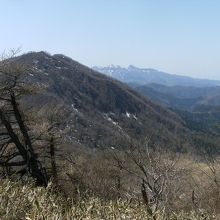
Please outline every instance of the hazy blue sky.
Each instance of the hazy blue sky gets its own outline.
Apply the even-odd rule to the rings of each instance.
[[[188,75],[199,77],[220,79],[220,0],[0,0],[0,25],[1,29],[0,46],[0,51],[14,47],[22,46],[23,52],[44,50],[53,53],[62,53],[67,55],[80,62],[89,66],[98,65],[118,64],[124,66],[131,64],[142,67],[149,67],[158,69],[172,73]]]

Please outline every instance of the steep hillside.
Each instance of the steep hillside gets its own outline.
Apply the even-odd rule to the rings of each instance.
[[[195,79],[188,77],[173,75],[165,73],[152,69],[141,69],[130,65],[128,68],[122,68],[119,66],[110,66],[108,67],[95,67],[93,68],[121,81],[126,83],[138,92],[151,100],[151,101],[170,109],[178,114],[186,124],[189,129],[201,132],[210,132],[215,135],[220,133],[219,128],[220,118],[219,120],[220,106],[220,85],[219,81],[209,80]]]
[[[190,143],[187,129],[185,129],[183,121],[174,113],[160,106],[153,103],[125,85],[119,82],[101,74],[65,56],[61,55],[52,55],[42,52],[36,53],[32,52],[16,58],[16,62],[23,62],[31,66],[33,70],[29,75],[27,80],[42,84],[47,88],[36,96],[26,99],[41,112],[50,110],[59,105],[63,105],[63,109],[65,109],[65,117],[61,126],[65,133],[65,139],[71,143],[93,147],[127,147],[131,140],[139,143],[143,143],[147,137],[151,137],[152,142],[156,143],[164,147],[177,148],[189,147]]]
[[[149,85],[139,86],[132,85],[136,90],[153,101],[172,109],[174,111],[186,122],[186,125],[189,129],[207,133],[211,133],[216,135],[220,134],[219,124],[220,124],[220,87],[202,87],[202,88],[187,86],[167,86],[156,84],[147,84]]]
[[[168,87],[160,85],[152,84],[148,84],[150,85],[138,86],[133,88],[145,96],[151,99],[152,101],[165,106],[168,107],[176,109],[191,109],[197,102],[201,101],[201,97],[199,96],[197,96],[193,97],[193,95],[190,97],[185,97],[181,92],[179,87],[177,87],[176,91],[169,92],[171,91],[167,91],[163,88],[172,88],[174,87]],[[188,91],[186,90],[185,90],[186,92]],[[162,87],[163,89],[160,88]]]

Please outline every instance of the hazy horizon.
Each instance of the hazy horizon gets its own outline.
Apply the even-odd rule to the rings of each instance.
[[[46,51],[50,53],[62,53],[87,66],[105,66],[111,64],[125,66],[133,65],[142,68],[151,68],[173,74],[190,76],[196,78],[216,79],[220,80],[220,64],[219,60],[220,54],[220,1],[190,0],[181,1],[169,0],[165,1],[161,0],[150,1],[146,0],[111,0],[107,1],[97,0],[67,0],[63,1],[47,0],[32,1],[24,0],[19,1],[13,0],[0,0],[2,11],[0,15],[0,23],[3,31],[2,32],[0,44],[0,52],[12,48],[22,46],[22,52],[35,51]]]

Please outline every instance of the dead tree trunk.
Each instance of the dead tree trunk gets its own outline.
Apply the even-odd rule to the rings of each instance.
[[[13,129],[10,123],[7,119],[4,113],[0,110],[0,119],[2,123],[5,127],[11,139],[11,141],[16,147],[20,155],[23,159],[23,161],[11,162],[10,161],[15,157],[10,157],[5,161],[1,164],[7,166],[5,167],[17,166],[21,166],[26,165],[28,170],[28,171],[33,178],[36,179],[36,184],[39,185],[46,186],[47,184],[47,178],[45,173],[44,173],[40,163],[37,158],[37,156],[34,151],[33,149],[29,148],[28,144],[25,146],[20,142],[19,138]],[[21,116],[19,111],[17,108],[19,116]],[[29,137],[27,132],[27,137]]]
[[[28,157],[27,160],[27,165],[30,173],[32,177],[36,179],[38,185],[47,185],[47,178],[45,173],[43,173],[43,170],[39,161],[38,160],[37,155],[34,151],[28,132],[23,120],[20,112],[18,108],[18,104],[14,95],[15,94],[11,94],[11,104],[13,108],[15,117],[18,124],[21,132],[23,136],[24,140],[24,142]]]

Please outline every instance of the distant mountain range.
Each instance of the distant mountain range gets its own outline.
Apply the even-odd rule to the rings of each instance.
[[[214,134],[220,134],[220,86],[206,87],[178,86],[167,86],[156,84],[149,84],[141,86],[136,86],[133,88],[153,101],[169,108],[176,112],[183,120],[187,122],[188,127],[197,131],[210,132]]]
[[[186,126],[190,129],[199,132],[210,133],[216,135],[220,135],[220,81],[213,80],[197,79],[183,76],[179,76],[166,73],[151,69],[143,69],[132,66],[125,68],[111,65],[107,67],[94,67],[94,69],[126,83],[131,87],[143,95],[151,100],[151,101],[168,108],[175,112],[186,122]]]
[[[139,68],[131,65],[127,68],[124,68],[119,66],[109,65],[111,66],[103,67],[93,67],[93,69],[100,72],[119,80],[126,83],[132,83],[138,85],[143,85],[153,83],[160,84],[168,86],[173,86],[177,85],[184,86],[194,86],[198,87],[203,86],[216,86],[220,85],[220,81],[215,80],[199,79],[191,78],[191,77],[175,75],[159,71],[154,69],[146,68]]]
[[[194,111],[202,111],[202,106],[211,106],[216,107],[220,106],[220,86],[201,87],[185,86],[167,86],[158,84],[136,85],[131,83],[130,86],[144,95],[148,97],[155,102],[156,102],[165,106],[174,108],[178,109]]]

